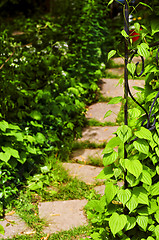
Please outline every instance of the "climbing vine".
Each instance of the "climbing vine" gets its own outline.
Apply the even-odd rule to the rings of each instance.
[[[159,75],[158,60],[158,37],[159,29],[156,20],[152,19],[149,25],[146,26],[137,22],[134,31],[140,35],[138,41],[133,44],[130,36],[123,30],[122,35],[129,43],[129,61],[126,67],[133,78],[138,71],[136,65],[132,62],[133,56],[140,56],[142,60],[142,67],[141,74],[136,74],[145,77],[145,89],[139,89],[138,95],[139,97],[135,108],[128,110],[128,125],[120,126],[116,132],[116,136],[109,141],[103,152],[104,155],[103,160],[104,168],[97,178],[106,179],[105,188],[105,195],[99,200],[92,200],[86,205],[88,217],[91,221],[94,227],[94,231],[91,235],[92,239],[118,239],[127,240],[131,239],[146,240],[150,240],[159,239],[159,169],[158,165],[159,157],[159,126],[158,117],[159,109],[158,102],[159,89],[158,80]],[[114,50],[109,53],[109,57],[116,53]],[[114,103],[118,100],[115,98]],[[109,111],[107,115],[111,113]]]

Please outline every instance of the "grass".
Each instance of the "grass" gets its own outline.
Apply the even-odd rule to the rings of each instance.
[[[72,146],[72,151],[74,150],[81,149],[85,149],[89,148],[92,149],[101,148],[105,148],[106,144],[107,144],[106,142],[98,143],[88,141],[85,141],[81,142],[74,142]]]
[[[119,124],[117,123],[111,122],[109,121],[101,122],[95,119],[89,119],[87,122],[87,126],[116,126]]]
[[[97,102],[109,102],[112,98],[113,97],[109,97],[103,96],[100,92],[97,97]]]
[[[99,167],[103,167],[103,163],[102,156],[100,157],[97,156],[97,157],[88,156],[88,158],[86,162],[84,163],[87,165],[89,165]],[[75,162],[82,164],[83,164],[83,161],[78,160]]]
[[[48,234],[36,234],[38,233],[29,236],[25,235],[17,236],[12,238],[12,240],[78,240],[76,239],[81,240],[86,237],[88,237],[92,228],[89,224],[88,226],[83,226],[71,229],[72,230],[57,232],[59,233],[54,233],[50,235]],[[7,238],[8,240],[11,238]]]
[[[27,224],[33,230],[28,236],[24,235],[13,237],[12,240],[35,240],[44,239],[43,229],[46,225],[45,221],[41,220],[38,213],[38,206],[39,202],[44,201],[66,200],[77,199],[84,199],[97,198],[98,194],[95,192],[94,187],[99,183],[88,185],[84,182],[77,179],[69,176],[66,170],[63,168],[61,163],[56,159],[51,156],[46,160],[45,165],[50,169],[47,173],[40,171],[41,168],[39,167],[39,173],[29,179],[29,183],[35,181],[35,185],[38,187],[39,181],[43,181],[43,186],[34,190],[28,189],[30,188],[25,186],[19,191],[19,195],[10,205],[6,211],[10,211],[14,210]],[[50,235],[46,239],[50,240],[59,239],[63,240],[66,239],[79,239],[88,236],[89,232],[90,226],[85,227],[75,228],[68,231],[58,232],[60,233]],[[47,181],[49,177],[49,183]]]

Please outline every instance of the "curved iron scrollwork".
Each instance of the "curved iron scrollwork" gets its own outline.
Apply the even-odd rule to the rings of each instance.
[[[156,102],[159,97],[159,90],[151,105],[149,112],[145,109],[145,107],[140,104],[134,97],[131,92],[129,85],[128,77],[128,73],[127,64],[131,62],[136,54],[137,54],[137,50],[134,51],[131,56],[129,62],[128,60],[129,56],[128,45],[129,40],[127,37],[125,40],[125,63],[124,80],[124,84],[125,88],[124,93],[125,91],[124,97],[126,100],[126,102],[124,108],[124,121],[127,126],[128,124],[128,117],[127,98],[129,94],[130,96],[135,103],[145,112],[146,119],[143,120],[141,124],[141,125],[151,131],[155,129],[155,125],[157,120],[156,114],[152,113],[153,112],[153,108]],[[124,8],[125,8],[124,24],[124,28],[128,36],[129,34],[129,18],[128,5],[127,0],[125,0]],[[143,56],[140,56],[142,64],[142,68],[139,74],[137,70],[139,63],[138,61],[136,64],[135,76],[140,77],[144,73],[145,67],[145,61]],[[158,67],[159,65],[159,59],[158,61],[159,55],[159,47],[156,56],[156,63]],[[149,45],[150,48],[159,46],[159,42],[156,42]],[[130,144],[138,139],[136,138],[131,141],[127,144]],[[125,152],[125,158],[127,155],[126,150]],[[153,118],[153,122],[152,120]]]
[[[157,97],[155,97],[150,109],[149,114],[147,111],[133,96],[130,90],[129,84],[127,80],[127,86],[128,92],[130,96],[136,104],[138,104],[144,111],[147,119],[143,120],[142,124],[140,125],[143,126],[151,131],[154,129],[155,129],[155,125],[157,120],[156,119],[156,115],[151,113],[156,102],[158,97],[159,97],[159,91],[156,96]],[[138,61],[136,64],[136,69],[135,74],[138,78],[139,77],[144,73],[145,66],[144,62],[144,58],[141,56],[140,55],[142,62],[142,69],[140,73],[141,74],[137,74],[137,67],[139,63]],[[156,63],[158,67],[158,58],[159,48],[156,55]],[[131,62],[135,54],[135,52],[130,59],[129,63],[130,62]],[[152,45],[155,46],[159,45],[159,42],[155,43]],[[152,123],[151,122],[150,118],[153,117],[154,119]]]

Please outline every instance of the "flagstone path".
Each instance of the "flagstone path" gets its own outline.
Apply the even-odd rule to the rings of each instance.
[[[87,200],[85,199],[80,200],[77,199],[73,200],[63,201],[43,202],[39,203],[39,217],[45,220],[46,224],[43,229],[44,233],[49,234],[64,230],[68,230],[75,227],[86,225],[88,224],[86,216],[83,209],[87,202]],[[103,149],[78,149],[73,152],[71,156],[72,162],[67,163],[63,163],[63,167],[67,170],[70,175],[79,179],[87,184],[92,184],[96,185],[97,181],[99,186],[95,186],[94,188],[96,192],[102,195],[104,194],[105,188],[104,182],[96,178],[96,177],[104,167],[97,167],[89,165],[86,165],[89,161],[91,157],[95,158],[96,157],[102,159],[102,153]],[[115,124],[118,113],[120,110],[121,104],[113,105],[109,105],[104,102],[101,103],[92,104],[87,110],[86,116],[88,119],[95,119],[101,122],[110,121]],[[118,127],[119,126],[108,126],[102,127],[90,126],[83,129],[82,138],[77,140],[79,142],[86,141],[98,143],[106,142],[110,140],[114,135]],[[27,234],[33,231],[26,224],[26,223],[15,214],[9,216],[6,215],[4,220],[0,222],[3,226],[5,230],[5,234],[4,236],[0,234],[0,239],[5,239],[8,237],[12,237],[16,235]],[[108,97],[123,96],[123,86],[118,83],[119,79],[102,79],[100,83],[100,87],[101,93],[104,97]],[[132,86],[144,87],[144,81],[140,80],[129,80],[131,90],[133,94],[136,94],[136,90]],[[112,73],[117,73],[123,75],[123,67],[116,69],[111,69]],[[112,110],[113,114],[109,118],[104,119],[104,115],[108,110]],[[119,58],[113,60],[117,64],[123,64],[123,59]],[[140,59],[135,59],[136,62]],[[119,183],[120,186],[124,183]]]

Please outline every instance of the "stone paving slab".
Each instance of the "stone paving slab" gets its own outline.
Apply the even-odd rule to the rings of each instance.
[[[101,94],[106,97],[113,97],[120,96],[124,97],[124,90],[122,85],[118,85],[117,87],[117,85],[119,81],[118,79],[101,79],[102,83],[100,85],[101,90]],[[138,91],[137,92],[134,88],[133,90],[133,86],[141,87],[143,88],[145,84],[145,81],[143,80],[129,80],[129,83],[130,89],[133,95],[135,95]],[[110,104],[109,107],[111,106]]]
[[[93,104],[87,108],[89,109],[88,110],[86,114],[86,118],[89,119],[95,119],[101,122],[109,121],[112,122],[116,122],[116,119],[121,107],[121,103],[108,105],[108,103],[102,102],[101,103],[97,103]],[[104,118],[105,113],[109,110],[111,109],[113,113],[109,116],[106,118]]]
[[[110,140],[110,139],[116,135],[112,134],[115,133],[117,131],[118,127],[119,126],[114,126],[98,127],[94,127],[96,126],[92,127],[91,126],[89,127],[84,128],[82,134],[82,138],[78,139],[79,143],[81,141],[87,141],[99,143],[106,142]]]
[[[80,149],[73,151],[73,152],[70,157],[73,160],[80,161],[86,163],[88,162],[91,157],[96,158],[100,158],[102,161],[103,155],[102,153],[104,149],[96,148],[98,149]]]
[[[80,180],[83,181],[87,184],[94,184],[98,181],[102,182],[104,181],[100,179],[96,179],[96,176],[102,171],[103,167],[98,167],[87,165],[83,165],[76,163],[63,163],[63,166],[67,171],[68,169],[69,175],[73,176],[71,177],[76,177]]]
[[[45,227],[44,228],[44,233],[50,234],[53,233],[60,231],[70,230],[72,228],[87,225],[87,219],[84,213],[83,209],[86,204],[87,204],[87,199],[82,199],[84,200],[71,200],[63,201],[45,202],[41,202],[38,207],[39,209],[39,216],[47,222],[47,226]]]
[[[110,73],[110,74],[114,75],[114,77],[118,76],[119,77],[123,77],[124,75],[124,67],[120,67],[118,68],[110,68],[106,70],[106,73]]]
[[[94,189],[96,192],[102,196],[105,194],[105,185],[100,185],[102,186],[96,186]]]
[[[10,216],[5,216],[5,219],[1,221],[0,220],[0,225],[2,225],[4,227],[5,233],[4,235],[0,234],[0,239],[7,239],[9,237],[11,238],[18,235],[22,235],[25,234],[23,235],[30,233],[34,233],[31,228],[30,229],[27,225],[18,215],[14,214]]]

